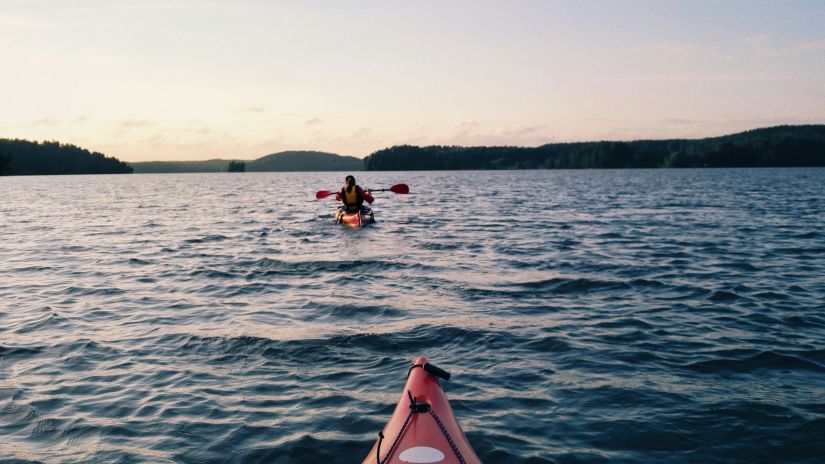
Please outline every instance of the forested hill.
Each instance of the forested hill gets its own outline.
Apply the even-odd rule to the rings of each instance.
[[[288,151],[269,155],[247,162],[247,171],[359,171],[363,169],[363,160],[359,158],[315,151]]]
[[[645,140],[625,142],[609,141],[549,144],[533,148],[519,147],[397,146],[377,151],[364,159],[365,170],[430,170],[612,168],[701,167],[740,167],[825,166],[825,125],[801,125],[765,128],[719,137],[701,139]]]
[[[61,144],[57,142],[45,142],[41,143],[17,139],[0,139],[0,175],[49,175],[72,174],[111,174],[132,173],[132,168],[125,163],[113,157],[108,157],[100,153],[90,151],[70,144]]]
[[[255,171],[261,172],[268,171],[358,171],[363,170],[363,161],[359,158],[315,151],[287,151],[272,154],[253,160],[216,159],[204,161],[159,161],[130,163],[136,173],[164,173],[187,172],[227,172],[231,161],[243,163],[246,172]]]

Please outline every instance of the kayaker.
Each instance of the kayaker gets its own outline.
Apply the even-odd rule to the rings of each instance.
[[[347,212],[352,212],[367,209],[363,204],[365,200],[370,204],[372,204],[375,198],[369,193],[356,184],[355,176],[349,175],[346,176],[344,185],[341,190],[336,196],[336,200],[342,201]]]

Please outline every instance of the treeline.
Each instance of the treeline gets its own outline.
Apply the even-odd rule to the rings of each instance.
[[[6,157],[1,151],[0,154],[0,176],[7,175],[10,170],[10,158]]]
[[[41,143],[17,139],[0,139],[0,175],[51,175],[74,174],[111,174],[132,173],[132,168],[128,165],[113,157],[108,157],[100,153],[90,151],[70,144],[63,144],[56,142],[45,142]]]
[[[369,170],[453,170],[625,168],[688,167],[742,167],[825,166],[825,125],[808,125],[804,126],[781,126],[756,130],[720,137],[691,140],[684,139],[617,142],[610,141],[550,144],[529,148],[523,147],[397,146],[377,151],[364,159],[364,169]]]

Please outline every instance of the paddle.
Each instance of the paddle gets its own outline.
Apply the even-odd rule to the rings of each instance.
[[[367,190],[367,192],[381,192],[390,191],[397,194],[409,194],[409,188],[407,184],[396,184],[387,189],[383,189]],[[323,190],[316,192],[316,199],[319,200],[338,193],[337,191]]]
[[[367,191],[371,193],[374,192],[379,192],[390,191],[397,194],[409,194],[409,188],[407,184],[396,184],[387,189],[368,189]]]

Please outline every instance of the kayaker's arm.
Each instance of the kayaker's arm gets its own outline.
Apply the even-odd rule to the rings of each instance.
[[[368,190],[362,190],[362,195],[365,201],[366,201],[370,204],[372,204],[374,202],[374,198]]]

